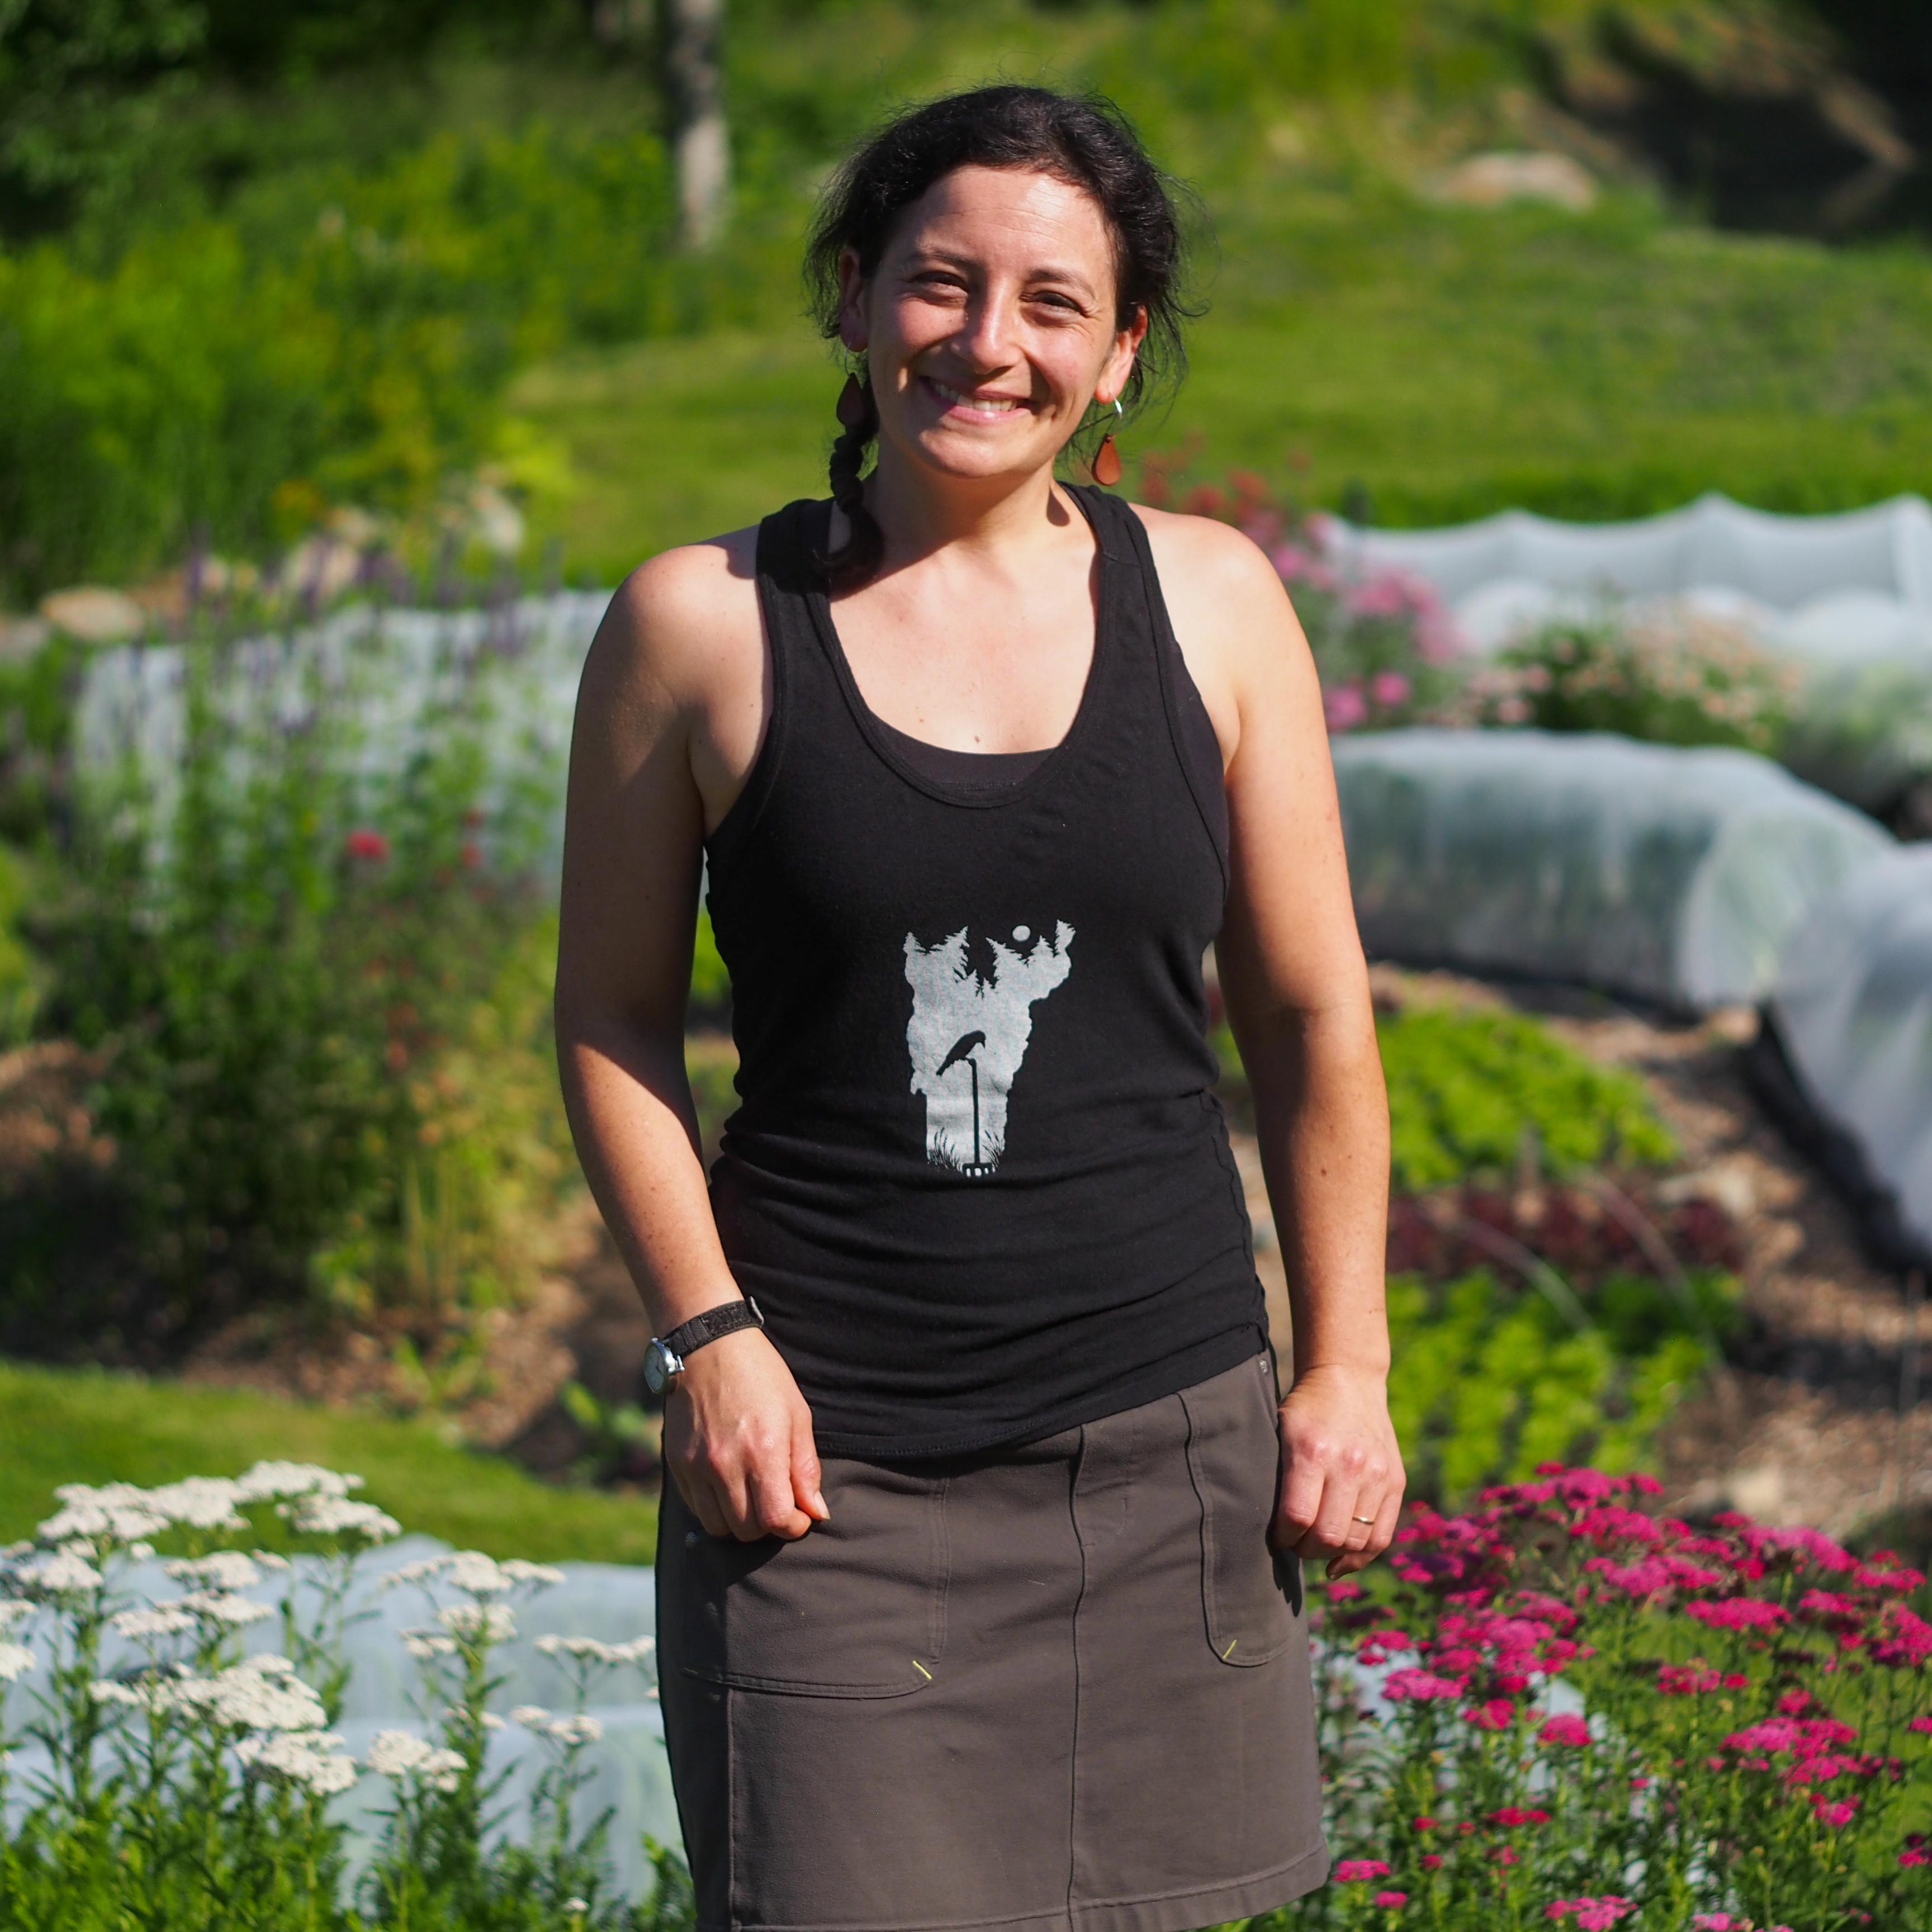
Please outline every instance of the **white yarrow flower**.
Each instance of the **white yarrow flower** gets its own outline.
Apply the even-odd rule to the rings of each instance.
[[[263,1568],[274,1572],[286,1573],[292,1570],[292,1566],[289,1557],[279,1552],[266,1550],[256,1550],[250,1553],[254,1561]]]
[[[371,1741],[364,1763],[366,1768],[386,1778],[397,1778],[416,1772],[436,1750],[428,1741],[406,1730],[389,1729],[379,1732]]]
[[[512,1721],[526,1728],[539,1730],[548,1724],[550,1714],[547,1708],[532,1705],[524,1705],[512,1708],[509,1715]]]
[[[167,1517],[134,1502],[104,1502],[94,1498],[74,1501],[37,1526],[41,1540],[55,1544],[71,1539],[84,1539],[91,1545],[98,1541],[128,1543],[156,1533],[168,1526]]]
[[[192,1679],[178,1688],[182,1703],[200,1709],[215,1724],[253,1731],[317,1731],[326,1721],[326,1711],[319,1696],[308,1684],[290,1672],[261,1670],[251,1660],[226,1670],[212,1679]]]
[[[175,1600],[176,1606],[208,1622],[229,1628],[240,1628],[274,1615],[274,1606],[226,1592],[212,1591],[191,1593]]]
[[[238,1592],[253,1586],[262,1580],[256,1564],[247,1553],[238,1551],[220,1551],[198,1558],[176,1558],[166,1561],[161,1566],[165,1574],[176,1580],[199,1583],[208,1588]]]
[[[320,1535],[357,1534],[372,1542],[389,1540],[402,1534],[401,1525],[393,1517],[373,1504],[325,1495],[317,1495],[277,1507],[298,1532]]]
[[[36,1660],[34,1653],[27,1646],[0,1640],[0,1683],[10,1684],[34,1666]]]
[[[176,1634],[196,1627],[196,1617],[174,1604],[161,1604],[132,1609],[117,1613],[109,1620],[116,1634],[133,1640],[142,1641]]]
[[[560,1584],[566,1580],[565,1573],[560,1568],[520,1558],[506,1559],[500,1566],[502,1574],[517,1582],[532,1582],[547,1586]]]
[[[415,1627],[403,1630],[398,1634],[406,1650],[411,1657],[422,1661],[454,1654],[458,1646],[454,1638],[446,1634],[425,1627]]]
[[[236,1482],[231,1478],[193,1477],[152,1489],[144,1492],[144,1505],[172,1522],[208,1530],[244,1529],[249,1526],[236,1507],[243,1496]]]
[[[438,1556],[412,1561],[383,1574],[378,1586],[383,1588],[405,1586],[428,1584],[442,1570],[450,1559],[447,1556]]]
[[[342,1496],[362,1486],[364,1480],[360,1474],[343,1474],[315,1465],[266,1460],[256,1462],[234,1484],[239,1500],[251,1501],[315,1496]]]
[[[9,1630],[17,1622],[23,1622],[32,1617],[38,1606],[29,1600],[16,1598],[0,1599],[0,1633]]]
[[[552,1720],[547,1728],[549,1736],[567,1745],[597,1742],[604,1735],[601,1720],[588,1714],[560,1716]]]
[[[485,1730],[498,1731],[504,1728],[506,1719],[496,1713],[484,1711],[478,1714],[480,1724]]]
[[[655,1638],[645,1634],[620,1643],[610,1643],[587,1636],[569,1636],[552,1633],[538,1636],[534,1641],[535,1648],[554,1658],[560,1654],[614,1665],[640,1663],[655,1651]]]
[[[251,1769],[305,1785],[318,1793],[331,1793],[347,1789],[356,1782],[359,1770],[355,1760],[342,1750],[343,1739],[332,1732],[247,1737],[236,1745],[237,1757]]]
[[[14,1581],[30,1593],[44,1597],[56,1597],[96,1588],[102,1581],[100,1571],[86,1558],[68,1550],[56,1550],[31,1555],[19,1562],[14,1570]]]
[[[514,1614],[506,1604],[474,1604],[446,1606],[437,1610],[437,1621],[454,1636],[476,1642],[495,1642],[507,1640],[516,1634]]]

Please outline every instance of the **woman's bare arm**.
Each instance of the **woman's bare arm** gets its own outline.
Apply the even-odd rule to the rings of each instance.
[[[755,756],[765,699],[763,652],[743,533],[738,538],[667,553],[635,572],[616,595],[592,644],[581,680],[571,752],[555,1010],[560,1076],[574,1138],[591,1190],[660,1334],[739,1295],[710,1213],[682,1048],[703,841],[736,793]],[[799,1536],[825,1514],[808,1411],[785,1364],[762,1333],[746,1329],[695,1352],[667,1402],[666,1460],[693,1513],[713,1534]]]
[[[1258,549],[1238,532],[1202,519],[1148,517],[1174,622],[1222,741],[1231,824],[1232,890],[1216,952],[1228,1012],[1254,1096],[1262,1166],[1283,1239],[1293,1326],[1293,1384],[1281,1407],[1285,1472],[1276,1538],[1306,1558],[1329,1557],[1331,1577],[1364,1567],[1391,1541],[1406,1479],[1386,1406],[1389,1350],[1384,1288],[1389,1142],[1387,1105],[1366,969],[1355,924],[1318,686],[1309,649],[1279,578]]]

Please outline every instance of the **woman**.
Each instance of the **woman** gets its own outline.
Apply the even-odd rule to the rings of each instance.
[[[653,1317],[652,1374],[668,1388],[658,1589],[662,1700],[680,1815],[705,1928],[1179,1929],[1262,1912],[1325,1879],[1300,1562],[1357,1570],[1389,1544],[1405,1480],[1385,1402],[1385,1104],[1315,674],[1276,573],[1239,533],[1055,482],[1054,460],[1089,419],[1118,420],[1177,355],[1178,226],[1160,174],[1106,106],[1006,86],[944,100],[900,118],[851,160],[828,194],[811,257],[826,328],[863,368],[840,398],[831,502],[799,502],[750,529],[653,558],[619,591],[586,664],[573,747],[556,1012],[566,1090],[585,1170]],[[1202,953],[1210,940],[1249,1076],[1293,1287],[1293,1384],[1277,1409],[1262,1294],[1204,1035]],[[681,1046],[700,862],[709,856],[708,905],[732,981],[740,1098],[706,1192]]]

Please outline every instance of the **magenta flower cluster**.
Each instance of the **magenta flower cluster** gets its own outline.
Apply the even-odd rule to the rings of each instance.
[[[1888,1552],[1860,1557],[1816,1530],[1769,1527],[1730,1513],[1699,1526],[1657,1512],[1654,1480],[1546,1465],[1532,1481],[1489,1489],[1462,1515],[1412,1507],[1382,1569],[1329,1586],[1316,1654],[1328,1774],[1334,1882],[1286,1922],[1339,1927],[1426,1926],[1446,1932],[1540,1921],[1586,1932],[1622,1924],[1627,1932],[1826,1932],[1932,1924],[1932,1636],[1922,1574]]]

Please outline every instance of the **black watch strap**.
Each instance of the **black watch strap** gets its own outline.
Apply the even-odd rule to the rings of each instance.
[[[677,1327],[662,1339],[665,1347],[680,1359],[705,1344],[743,1328],[764,1326],[764,1318],[754,1300],[748,1295],[701,1312]]]

